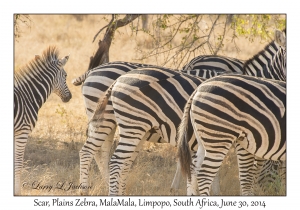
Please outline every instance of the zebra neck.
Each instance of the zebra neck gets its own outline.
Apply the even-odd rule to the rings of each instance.
[[[35,109],[40,109],[41,107],[46,101],[50,95],[53,89],[53,86],[55,73],[49,71],[45,72],[39,71],[41,72],[35,72],[34,74],[30,74],[30,73],[21,77],[17,75],[15,75],[15,81],[14,88],[24,96],[24,100],[28,101]]]
[[[270,71],[273,72],[274,76],[275,79],[278,80],[285,81],[286,79],[284,70],[286,65],[285,62],[286,58],[284,58],[283,51],[281,48],[276,54],[271,64],[270,65]]]
[[[244,67],[244,74],[247,75],[255,76],[273,79],[278,79],[277,73],[272,66],[272,62],[274,57],[277,53],[279,48],[273,40],[271,43],[267,45],[264,49],[247,61],[245,63],[243,69]]]

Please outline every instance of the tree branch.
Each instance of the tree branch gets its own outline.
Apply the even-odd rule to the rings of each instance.
[[[108,24],[99,30],[94,37],[93,41],[91,42],[93,43],[97,37],[101,32],[103,30],[108,27],[111,27],[111,25],[114,19],[114,15],[112,15],[112,18],[110,22],[108,23],[110,24]]]
[[[218,52],[222,46],[224,39],[227,25],[225,22],[224,27],[224,28],[221,42],[220,43],[216,50],[215,49],[214,55],[217,55]],[[227,22],[229,18],[229,16],[227,16],[226,21]]]

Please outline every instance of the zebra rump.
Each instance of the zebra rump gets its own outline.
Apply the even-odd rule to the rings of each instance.
[[[221,75],[205,81],[197,88],[196,92],[188,101],[184,111],[183,120],[180,125],[178,135],[178,141],[179,143],[178,152],[182,173],[190,177],[190,171],[191,159],[184,156],[190,155],[186,138],[187,122],[190,118],[198,143],[198,149],[202,144],[205,150],[204,161],[199,163],[199,167],[202,163],[198,177],[198,184],[203,194],[208,194],[208,189],[212,181],[220,166],[226,154],[233,143],[237,142],[250,153],[256,156],[264,159],[279,160],[285,160],[286,150],[286,84],[285,82],[242,75]]]

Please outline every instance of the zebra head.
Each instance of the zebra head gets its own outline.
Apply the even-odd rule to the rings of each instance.
[[[278,44],[279,48],[279,49],[276,54],[275,57],[272,62],[272,65],[276,68],[281,72],[283,77],[284,77],[284,80],[286,80],[286,36],[285,31],[276,30],[275,33],[275,42]]]
[[[58,71],[54,81],[53,88],[54,86],[53,92],[57,94],[62,100],[64,102],[68,102],[72,97],[72,95],[66,83],[66,80],[67,74],[64,69],[64,65],[65,65],[69,58],[69,55],[61,59],[56,60],[55,64],[58,68]]]

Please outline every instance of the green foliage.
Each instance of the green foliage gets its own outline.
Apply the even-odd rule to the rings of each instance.
[[[275,28],[281,30],[285,28],[286,26],[285,16],[279,15],[270,15],[265,14],[261,15],[234,15],[233,20],[231,24],[231,28],[237,33],[237,35],[246,37],[252,43],[254,39],[258,37],[262,39],[263,40],[268,40],[272,39],[274,31]]]
[[[57,107],[55,113],[58,114],[63,118],[63,117],[67,117],[68,116],[67,111],[66,109],[59,104],[58,105],[58,109]]]

